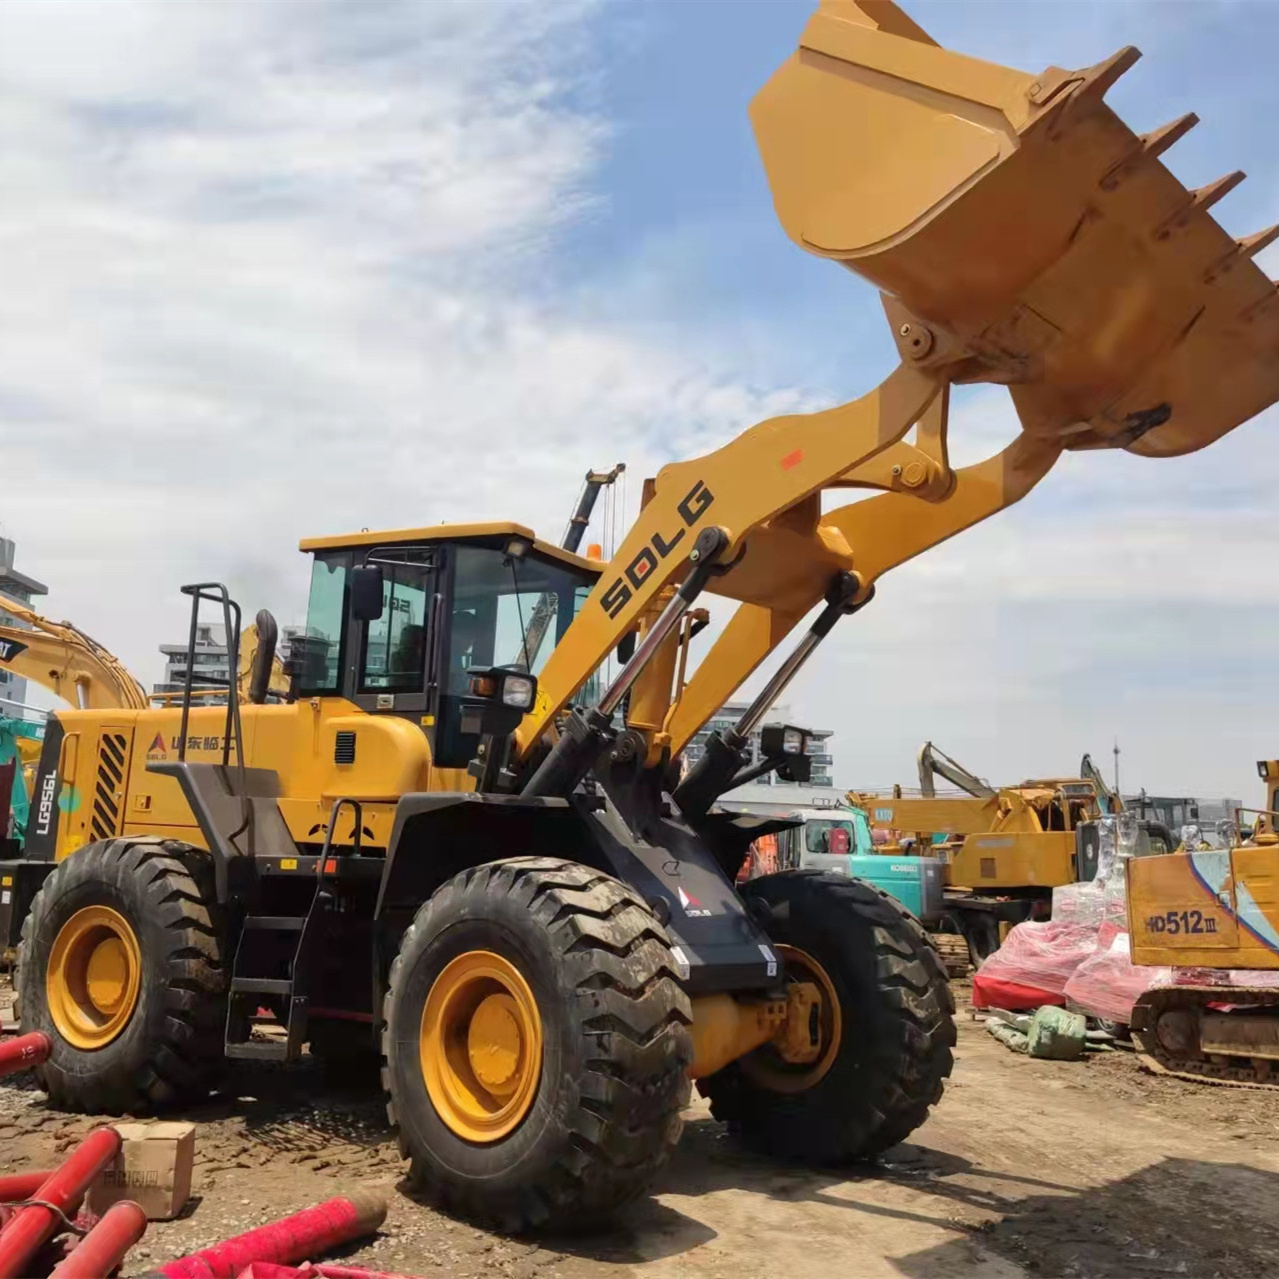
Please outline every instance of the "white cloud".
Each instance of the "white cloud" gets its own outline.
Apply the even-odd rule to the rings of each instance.
[[[9,3],[0,18],[0,390],[4,528],[19,540],[23,566],[51,582],[50,612],[73,617],[149,679],[158,672],[157,642],[182,633],[181,581],[226,576],[250,610],[268,602],[286,621],[298,617],[305,564],[292,548],[299,535],[470,518],[514,517],[558,533],[585,468],[624,457],[640,472],[666,451],[688,452],[779,406],[696,356],[556,311],[536,282],[549,244],[592,206],[590,183],[608,123],[567,99],[586,74],[593,4],[217,5],[129,2],[78,5],[75,31],[48,22],[43,5]]]

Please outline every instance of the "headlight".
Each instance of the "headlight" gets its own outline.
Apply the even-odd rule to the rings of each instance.
[[[525,711],[531,708],[535,699],[536,681],[530,677],[518,675],[507,675],[503,682],[502,695],[502,702],[507,706]]]
[[[794,755],[804,754],[805,744],[805,735],[800,729],[788,727],[784,730],[782,748],[784,753]]]

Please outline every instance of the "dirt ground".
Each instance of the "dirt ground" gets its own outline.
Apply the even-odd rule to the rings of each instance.
[[[346,1253],[353,1263],[442,1279],[586,1279],[823,1279],[838,1273],[862,1279],[1045,1276],[1279,1277],[1279,1091],[1231,1089],[1149,1075],[1127,1051],[1090,1056],[1084,1063],[1045,1063],[1012,1054],[969,1018],[963,984],[957,1069],[943,1101],[927,1124],[877,1165],[828,1173],[778,1165],[747,1156],[699,1102],[689,1112],[684,1142],[652,1198],[630,1209],[606,1237],[511,1240],[452,1221],[410,1198],[374,1084],[337,1089],[307,1059],[292,1068],[257,1066],[237,1071],[227,1095],[186,1113],[198,1123],[195,1198],[182,1220],[154,1225],[130,1257],[125,1274],[142,1275],[152,1265],[355,1186],[380,1187],[392,1205],[379,1237]],[[96,1121],[50,1111],[28,1076],[0,1082],[0,1174],[48,1165]]]

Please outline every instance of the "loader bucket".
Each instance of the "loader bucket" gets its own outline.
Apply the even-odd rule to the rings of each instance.
[[[1197,121],[1193,114],[1139,137],[1102,101],[1106,91],[1140,56],[1132,47],[1087,70],[1027,74],[942,49],[889,0],[824,0],[802,35],[799,48],[758,93],[750,111],[779,218],[790,237],[809,252],[837,260],[893,296],[922,323],[947,335],[967,356],[960,379],[1008,383],[1025,431],[1057,439],[1068,448],[1121,447],[1153,457],[1193,452],[1279,399],[1279,303],[1275,285],[1250,259],[1279,235],[1279,227],[1236,241],[1208,213],[1244,175],[1238,173],[1191,192],[1158,160]]]

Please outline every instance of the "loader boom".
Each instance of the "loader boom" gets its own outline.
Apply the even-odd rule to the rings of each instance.
[[[1237,178],[1191,193],[1157,158],[1196,121],[1190,115],[1148,135],[1136,136],[1104,103],[1105,92],[1140,56],[1131,47],[1076,73],[1050,67],[1037,77],[942,50],[894,5],[883,0],[824,0],[801,36],[799,49],[758,93],[750,112],[779,217],[793,240],[878,284],[901,362],[874,391],[835,409],[769,419],[702,457],[662,468],[627,538],[541,674],[537,703],[515,731],[513,757],[528,763],[575,694],[624,635],[638,631],[641,647],[578,740],[573,765],[540,770],[534,794],[570,790],[603,744],[613,712],[630,694],[632,743],[650,766],[677,752],[841,578],[854,577],[856,603],[866,602],[877,576],[1018,500],[1045,476],[1064,449],[1122,448],[1149,456],[1171,456],[1201,448],[1279,398],[1279,313],[1275,286],[1250,260],[1279,230],[1235,241],[1207,212]],[[1022,435],[987,461],[955,472],[947,455],[949,387],[958,381],[1007,384],[1022,424]],[[673,686],[679,619],[703,590],[737,601],[737,610],[699,668]],[[845,487],[881,493],[825,512],[822,494]]]

